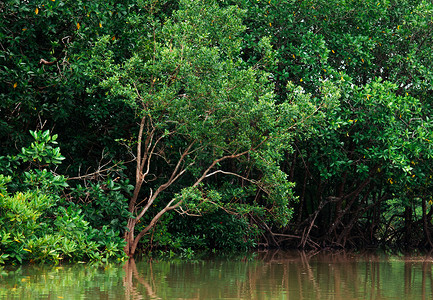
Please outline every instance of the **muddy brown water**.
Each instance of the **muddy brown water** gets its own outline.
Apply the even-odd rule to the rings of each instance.
[[[81,264],[53,266],[28,266],[0,268],[0,299],[207,299],[321,299],[417,299],[433,299],[433,277],[432,273],[433,255],[400,255],[345,253],[281,251],[255,253],[230,259],[224,258],[216,258],[193,261],[169,260],[149,260],[131,261],[120,264]]]

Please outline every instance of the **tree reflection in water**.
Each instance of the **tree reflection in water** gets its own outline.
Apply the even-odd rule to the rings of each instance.
[[[344,252],[305,252],[267,251],[241,257],[226,259],[219,258],[196,261],[188,261],[172,260],[168,261],[146,260],[137,261],[131,260],[123,264],[82,264],[54,266],[38,265],[0,269],[0,299],[207,299],[297,299],[301,300],[318,299],[387,299],[433,299],[433,277],[432,272],[433,260],[431,255],[407,256],[402,255],[396,256],[369,253],[359,254]]]
[[[254,258],[245,257],[237,260],[215,260],[190,262],[172,261],[142,261],[137,263],[132,259],[124,266],[125,274],[124,282],[126,299],[132,299],[293,299],[432,299],[433,293],[432,259],[430,255],[414,257],[390,256],[382,254],[359,254],[344,252],[301,252],[267,251],[258,253]]]

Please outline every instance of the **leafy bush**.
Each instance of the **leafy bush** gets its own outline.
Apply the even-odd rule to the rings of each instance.
[[[28,148],[22,148],[22,152],[16,157],[2,157],[3,168],[10,166],[12,161],[19,166],[23,163],[30,162],[26,170],[21,172],[11,172],[9,176],[0,175],[0,264],[8,262],[47,262],[58,263],[64,259],[73,261],[84,260],[99,260],[106,261],[110,259],[122,260],[126,257],[123,250],[124,241],[120,235],[120,228],[125,226],[125,220],[122,224],[122,211],[126,221],[127,212],[123,196],[119,193],[120,188],[113,183],[108,182],[107,193],[103,196],[91,195],[91,199],[96,199],[91,211],[84,205],[84,210],[72,202],[67,201],[64,197],[68,185],[64,176],[58,175],[46,168],[52,165],[60,164],[63,159],[58,148],[53,147],[56,143],[56,135],[51,136],[48,130],[44,132],[30,132],[36,141]],[[115,213],[119,218],[110,218],[112,225],[98,215],[92,217],[92,212],[96,212],[99,206],[104,213]],[[17,190],[10,194],[7,188],[8,183]],[[76,194],[79,189],[75,188]]]
[[[109,224],[111,229],[118,233],[123,233],[126,227],[126,223],[127,219],[130,215],[128,211],[127,199],[125,195],[130,193],[132,187],[127,180],[123,181],[123,180],[108,178],[104,181],[93,183],[89,183],[85,186],[79,184],[73,188],[72,188],[69,196],[75,201],[79,201],[81,203],[75,208],[81,209],[83,214],[92,227],[100,229],[105,225]]]
[[[159,247],[163,246],[175,250],[184,250],[190,248],[196,250],[221,250],[230,252],[237,251],[244,251],[256,246],[257,236],[259,232],[257,228],[249,223],[247,218],[242,216],[229,214],[216,210],[214,212],[205,214],[201,217],[185,217],[174,213],[155,228],[153,242]]]

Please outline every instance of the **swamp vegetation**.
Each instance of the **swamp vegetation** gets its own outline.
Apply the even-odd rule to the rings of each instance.
[[[6,0],[0,3],[0,264],[124,259],[142,251],[164,250],[168,253],[192,253],[197,250],[216,251],[246,250],[256,247],[293,247],[303,249],[388,247],[433,249],[432,222],[433,135],[431,113],[433,66],[433,3],[423,0],[325,0],[261,1],[189,0],[55,0],[18,1]]]

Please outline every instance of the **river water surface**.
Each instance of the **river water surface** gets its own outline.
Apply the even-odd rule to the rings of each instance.
[[[24,266],[17,268],[3,267],[0,271],[0,299],[207,299],[292,299],[296,300],[309,299],[417,299],[433,299],[433,278],[432,274],[433,256],[414,256],[374,254],[292,252],[277,251],[273,252],[262,252],[230,259],[215,258],[195,261],[132,260],[122,264],[83,264],[52,266]]]

